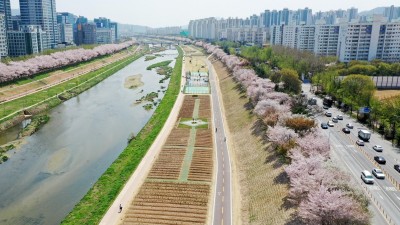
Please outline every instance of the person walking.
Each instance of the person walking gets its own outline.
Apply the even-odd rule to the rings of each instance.
[[[121,204],[119,206],[119,213],[121,213],[123,208]]]

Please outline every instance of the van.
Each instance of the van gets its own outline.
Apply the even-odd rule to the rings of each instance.
[[[361,175],[361,179],[367,184],[374,184],[374,180],[372,175],[369,171],[365,170],[363,171],[362,171]]]

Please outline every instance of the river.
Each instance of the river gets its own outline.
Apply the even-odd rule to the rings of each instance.
[[[147,103],[135,104],[135,100],[151,92],[157,92],[163,86],[167,86],[169,80],[159,85],[159,81],[163,76],[157,75],[155,71],[149,71],[145,68],[152,64],[166,60],[174,60],[178,55],[176,50],[167,50],[160,53],[166,55],[147,62],[142,57],[87,91],[61,104],[49,112],[51,119],[41,130],[26,139],[24,145],[17,150],[12,152],[9,161],[0,165],[0,224],[20,225],[25,224],[37,224],[50,225],[59,224],[62,220],[88,191],[101,175],[126,147],[128,139],[132,133],[137,134],[149,120],[154,110],[146,111],[142,106]],[[125,77],[142,73],[143,86],[133,90],[124,88]],[[159,94],[159,99],[164,95],[162,90]],[[170,66],[174,66],[175,61]]]

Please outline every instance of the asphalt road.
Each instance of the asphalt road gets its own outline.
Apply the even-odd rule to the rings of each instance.
[[[232,225],[232,209],[231,174],[231,167],[229,154],[227,145],[226,141],[225,129],[221,109],[222,106],[220,102],[219,94],[219,90],[216,85],[217,85],[216,76],[215,71],[209,60],[206,60],[209,69],[211,89],[211,94],[213,109],[213,114],[215,131],[216,157],[217,162],[216,175],[214,206],[213,219],[213,225]]]
[[[400,224],[400,192],[396,185],[397,180],[400,180],[400,174],[392,168],[394,164],[399,161],[399,156],[398,149],[394,148],[389,142],[385,141],[376,133],[372,133],[370,141],[365,143],[365,146],[359,146],[355,143],[358,139],[358,130],[366,128],[348,115],[345,115],[336,108],[331,108],[323,111],[328,111],[332,112],[333,116],[339,115],[343,115],[344,119],[335,124],[335,127],[330,127],[325,130],[320,128],[320,123],[329,121],[331,118],[327,117],[323,114],[316,116],[316,118],[319,122],[319,127],[329,138],[332,151],[332,157],[337,159],[338,163],[337,166],[352,176],[354,181],[363,189],[371,201],[371,209],[374,215],[372,224]],[[379,180],[374,178],[375,183],[372,185],[368,185],[363,182],[360,177],[363,170],[372,171],[373,168],[379,168],[383,170],[386,176],[385,180]],[[387,162],[386,165],[378,165],[372,158],[377,155],[384,156]],[[344,133],[340,130],[348,123],[352,123],[354,127],[349,135]],[[371,147],[376,144],[383,146],[384,150],[382,153],[375,152]],[[313,96],[309,91],[309,85],[303,85],[303,90],[309,98]],[[322,106],[322,100],[318,99],[318,105]],[[389,174],[393,179],[388,179]]]

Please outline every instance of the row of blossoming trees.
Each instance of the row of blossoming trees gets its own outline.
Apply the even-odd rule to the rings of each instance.
[[[92,49],[79,49],[69,50],[58,52],[53,53],[49,55],[43,55],[32,58],[25,61],[21,61],[11,62],[7,64],[0,63],[0,83],[8,82],[24,78],[29,77],[36,74],[50,69],[62,67],[73,64],[89,60],[97,57],[106,55],[114,53],[127,48],[131,46],[136,43],[133,41],[128,41],[123,43],[117,44],[108,44],[99,46]]]
[[[289,158],[291,163],[285,170],[290,180],[290,186],[288,200],[298,208],[298,217],[306,224],[368,224],[370,216],[367,208],[368,202],[362,194],[351,187],[350,182],[350,177],[331,165],[329,160],[330,150],[329,142],[326,136],[322,136],[317,130],[315,121],[299,115],[292,115],[291,110],[293,101],[291,96],[285,93],[275,91],[275,83],[269,80],[258,77],[252,69],[248,69],[244,60],[232,55],[228,55],[216,46],[202,42],[196,42],[195,44],[204,48],[208,53],[212,53],[225,64],[232,73],[235,80],[240,83],[250,99],[254,107],[254,112],[268,127],[265,138],[272,143],[274,148]]]

